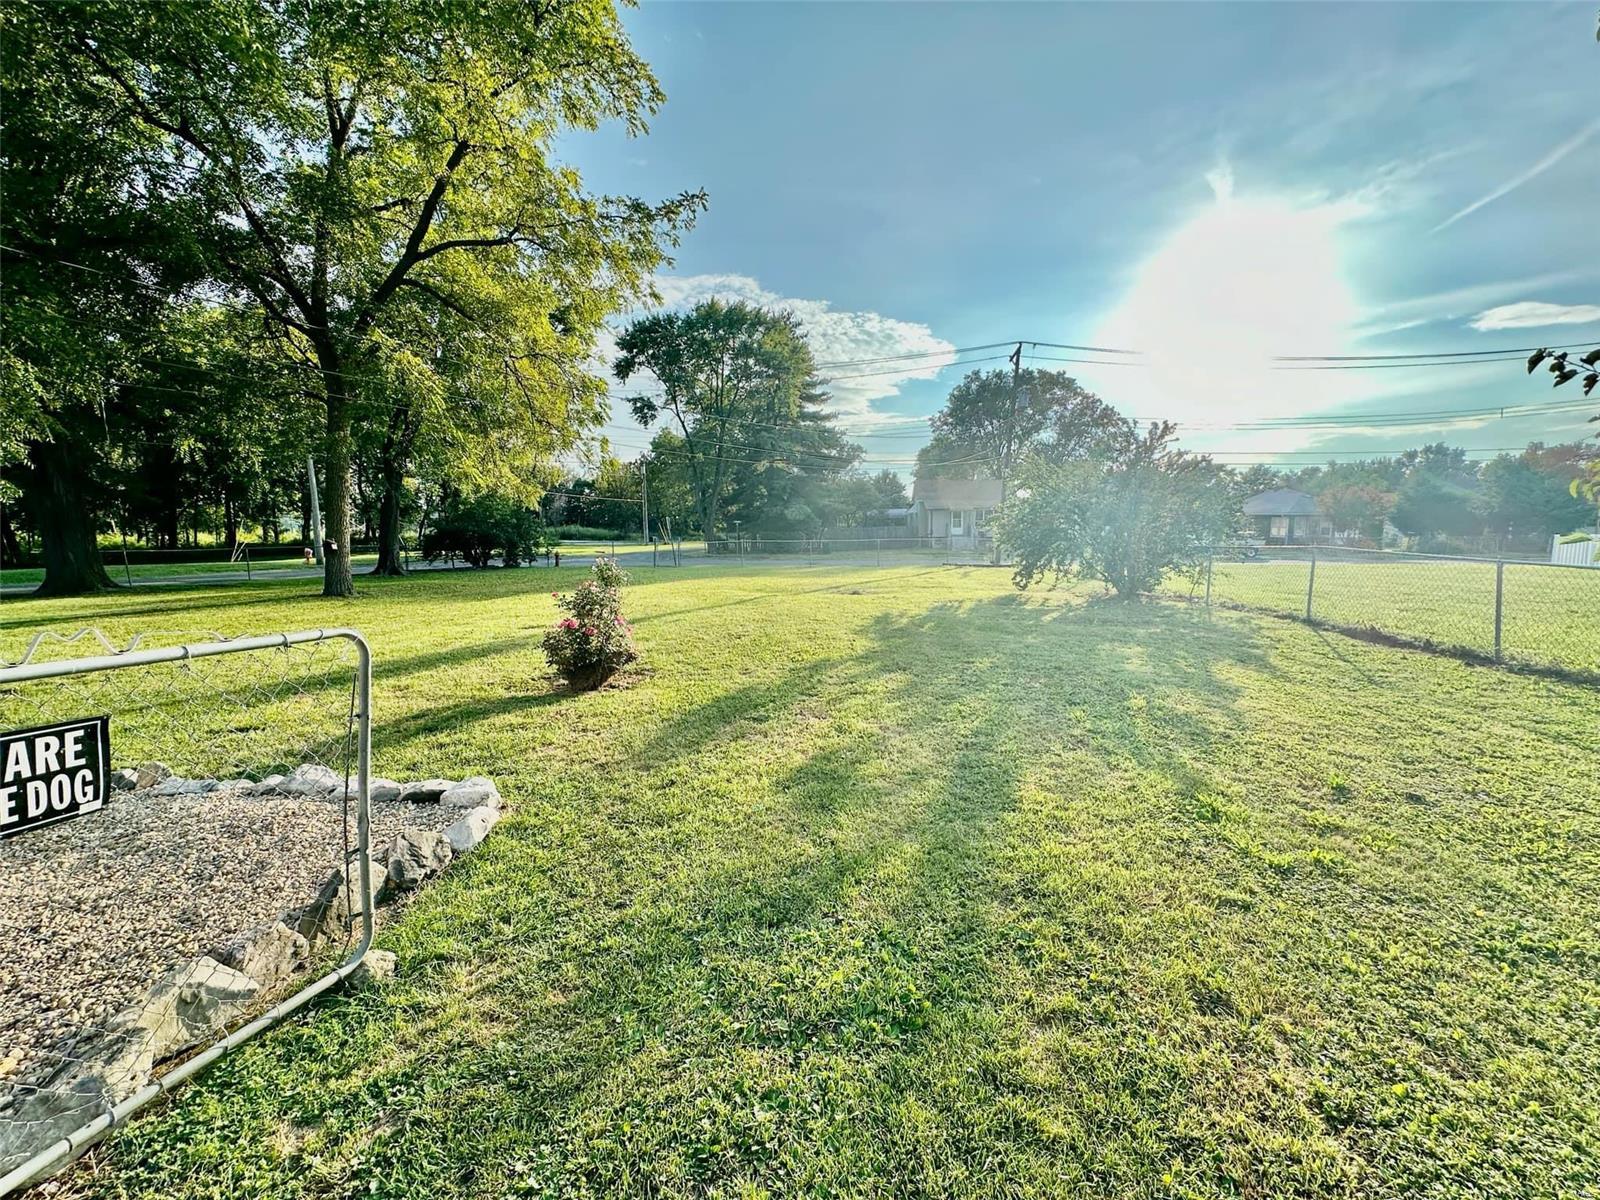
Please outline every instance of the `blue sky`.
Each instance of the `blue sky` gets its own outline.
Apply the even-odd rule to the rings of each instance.
[[[1301,414],[1395,414],[1579,399],[1573,383],[1557,394],[1513,363],[1350,371],[1273,371],[1269,354],[1397,354],[1600,341],[1600,262],[1593,253],[1600,206],[1600,54],[1592,4],[1260,4],[648,3],[624,16],[636,47],[658,73],[669,100],[643,139],[611,130],[567,139],[562,151],[596,190],[656,197],[704,186],[711,206],[658,283],[669,304],[719,294],[790,306],[806,321],[819,361],[834,362],[1022,339],[1146,350],[1135,368],[1057,363],[1131,416],[1179,420],[1184,444],[1246,462],[1290,453],[1394,449],[1440,438],[1481,450],[1584,435],[1583,411],[1482,421],[1266,431],[1222,427]],[[833,369],[837,410],[874,460],[900,466],[920,441],[908,419],[933,413],[962,369],[933,356],[900,373],[873,366]],[[611,433],[625,457],[646,437],[619,412]]]

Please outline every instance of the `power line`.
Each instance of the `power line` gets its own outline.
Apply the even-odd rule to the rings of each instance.
[[[1013,344],[1008,341],[965,347],[954,347],[946,349],[881,356],[852,360],[837,360],[819,361],[813,364],[818,367],[839,367],[873,365],[886,362],[926,358],[937,358],[999,348]]]
[[[1491,350],[1457,350],[1388,354],[1328,355],[1271,355],[1269,361],[1288,363],[1366,363],[1479,358],[1492,359],[1498,356],[1524,356],[1540,349],[1560,350],[1589,348],[1600,344],[1593,341],[1547,346],[1503,347]],[[1025,338],[1011,339],[978,345],[847,360],[831,360],[814,364],[819,367],[851,366],[944,357],[1013,345],[1018,341],[1032,347],[1131,357],[1147,357],[1148,351],[1123,348],[1071,343],[1056,343]],[[140,280],[123,278],[105,269],[0,243],[0,251],[106,276],[122,278],[122,282],[163,298],[172,298],[172,293]],[[212,296],[205,298],[205,302],[253,315],[261,312],[259,305],[250,301],[234,302]],[[1052,361],[1096,361],[1071,359],[1047,360]]]

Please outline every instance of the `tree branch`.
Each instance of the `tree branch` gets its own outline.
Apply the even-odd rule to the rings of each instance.
[[[398,286],[410,287],[419,290],[431,297],[441,305],[469,321],[475,321],[473,315],[458,303],[428,283],[413,278],[407,277],[400,280]]]

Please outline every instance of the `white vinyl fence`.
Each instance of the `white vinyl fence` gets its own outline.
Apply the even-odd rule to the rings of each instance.
[[[1571,566],[1583,566],[1600,568],[1600,537],[1586,536],[1582,540],[1566,541],[1557,536],[1552,538],[1550,563]]]

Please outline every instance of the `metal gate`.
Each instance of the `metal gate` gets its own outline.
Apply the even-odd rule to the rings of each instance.
[[[59,1169],[135,1111],[348,977],[364,959],[374,933],[369,811],[371,655],[359,632],[329,629],[148,647],[138,638],[120,649],[99,631],[38,635],[0,677],[0,811],[12,836],[0,840],[0,993],[8,997],[0,1023],[0,1197]],[[104,654],[51,659],[85,639],[97,639]],[[68,764],[82,764],[76,783],[39,773]]]

